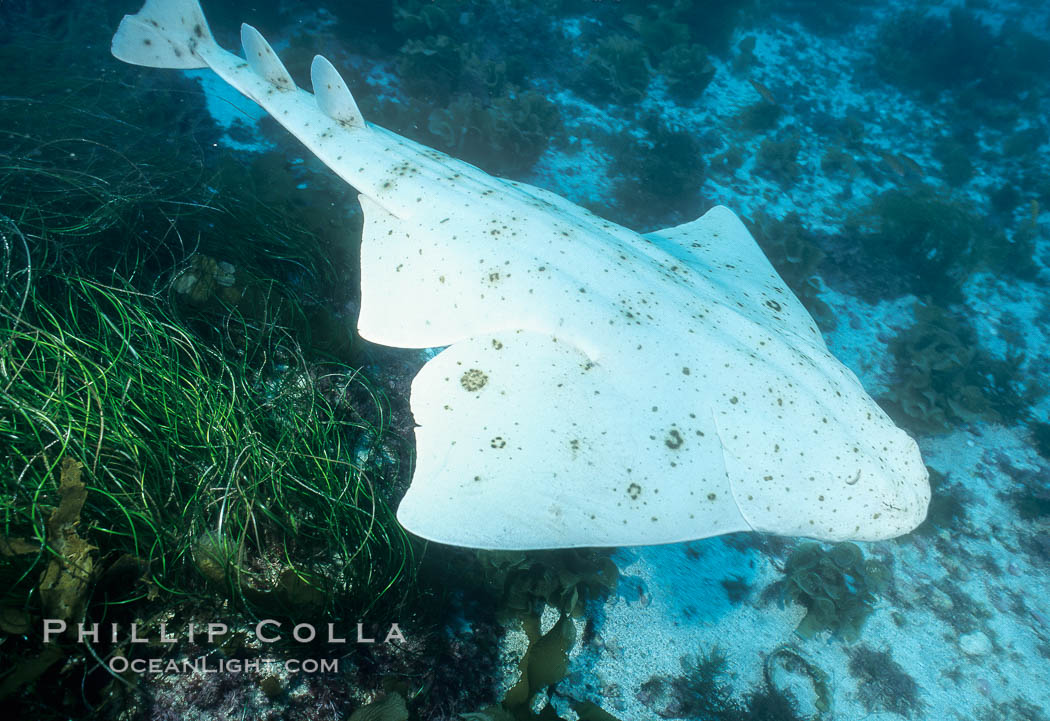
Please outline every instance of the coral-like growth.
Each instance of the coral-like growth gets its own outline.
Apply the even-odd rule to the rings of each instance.
[[[669,92],[678,100],[687,102],[697,100],[714,77],[716,71],[714,66],[710,61],[704,48],[695,44],[679,43],[669,48],[661,57],[660,69],[666,78]]]
[[[648,117],[642,123],[648,133],[646,140],[621,147],[613,167],[621,177],[616,184],[617,212],[627,215],[617,219],[628,225],[640,228],[671,225],[677,219],[685,220],[694,217],[700,188],[704,175],[704,167],[699,143],[691,133],[671,128],[657,117]]]
[[[729,705],[732,690],[730,686],[720,681],[719,677],[725,674],[727,659],[725,655],[718,647],[714,647],[707,653],[693,657],[683,657],[681,661],[684,675],[676,678],[672,682],[672,691],[679,701],[679,706],[675,715],[687,717],[707,717],[717,713]]]
[[[1035,421],[1029,425],[1032,440],[1038,453],[1045,459],[1050,460],[1050,423]]]
[[[827,175],[832,176],[836,175],[844,177],[848,179],[854,178],[859,172],[859,165],[852,155],[839,146],[832,146],[825,151],[821,159],[821,170]]]
[[[908,718],[921,711],[924,705],[919,696],[920,688],[913,678],[906,672],[887,650],[876,651],[866,646],[861,646],[850,651],[849,671],[858,682],[858,696],[870,714],[886,711]]]
[[[767,656],[763,683],[743,694],[743,702],[734,698],[734,688],[723,680],[727,674],[727,657],[717,646],[699,655],[681,657],[683,675],[671,678],[654,676],[641,685],[637,697],[644,705],[662,718],[693,718],[708,721],[800,721],[798,702],[789,690],[780,688],[774,683],[771,672],[771,664],[780,657],[786,657],[812,680],[817,698],[815,702],[820,711],[830,708],[825,675],[796,653],[781,647]]]
[[[955,187],[961,186],[970,180],[974,174],[974,168],[971,159],[971,151],[958,140],[945,138],[939,141],[934,147],[933,153],[934,157],[941,165],[943,177],[948,184]]]
[[[886,21],[879,30],[875,48],[876,66],[885,81],[931,94],[944,90],[958,90],[965,105],[988,116],[996,111],[997,101],[1016,98],[1016,94],[1045,82],[1041,75],[1050,47],[1047,41],[1008,25],[996,31],[980,21],[969,8],[951,7],[947,18],[917,10],[908,10]]]
[[[531,167],[547,147],[552,137],[561,126],[557,107],[540,93],[532,91],[505,94],[489,103],[483,103],[474,96],[459,94],[448,107],[434,111],[429,115],[428,128],[438,146],[459,158],[473,163],[495,174],[512,174],[519,173]]]
[[[766,685],[750,692],[745,696],[745,702],[731,713],[725,715],[725,721],[800,721],[804,718],[800,713],[797,702],[788,690],[783,690]]]
[[[949,482],[949,476],[929,467],[931,498],[926,519],[916,530],[917,534],[930,535],[949,529],[954,533],[959,533],[967,520],[966,506],[973,495],[960,484]]]
[[[688,27],[691,41],[707,47],[713,52],[721,54],[727,51],[729,42],[736,27],[756,3],[752,0],[674,0],[669,11],[675,19]],[[661,7],[660,3],[649,5],[649,7]]]
[[[767,138],[761,144],[756,158],[755,171],[775,181],[783,187],[787,187],[793,184],[798,179],[802,172],[802,168],[798,161],[798,155],[801,149],[801,142],[797,132],[788,131],[775,138]]]
[[[567,615],[580,615],[586,600],[603,597],[616,587],[619,575],[615,564],[605,553],[577,550],[542,552],[477,552],[486,584],[503,598],[499,606],[513,612],[528,612],[550,605]]]
[[[878,71],[886,80],[900,85],[933,91],[946,88],[954,88],[979,79],[987,73],[996,40],[991,30],[967,10],[955,6],[947,19],[918,10],[905,11],[888,20],[880,29],[876,41],[875,53]]]
[[[671,47],[688,43],[690,36],[689,28],[675,19],[674,12],[652,5],[641,8],[643,13],[630,15],[624,20],[637,31],[644,45],[652,57],[658,58]]]
[[[869,0],[858,0],[847,3],[828,3],[821,0],[786,0],[772,6],[772,10],[787,17],[797,19],[814,32],[824,35],[833,35],[847,32],[861,20],[865,14],[870,14],[875,4]]]
[[[1032,245],[1021,242],[1010,242],[1002,231],[994,228],[962,206],[927,189],[921,188],[914,191],[891,190],[875,198],[868,207],[857,213],[847,222],[846,233],[862,251],[880,279],[880,285],[896,295],[908,292],[942,301],[953,301],[959,299],[961,283],[977,268],[984,267],[1022,277],[1033,277],[1035,269]]]
[[[458,42],[445,34],[407,41],[400,51],[398,65],[399,76],[403,78],[409,92],[441,101],[449,97],[452,92],[458,88],[464,65],[463,48]]]
[[[732,698],[733,688],[722,679],[726,675],[727,657],[717,646],[707,652],[693,656],[683,656],[680,661],[684,674],[668,679],[654,676],[642,685],[638,698],[655,713],[664,718],[689,718],[722,719],[735,707]]]
[[[999,421],[1023,417],[1032,403],[1044,392],[1043,387],[1023,381],[1022,365],[1024,357],[1019,348],[1012,348],[1005,359],[996,359],[980,348],[973,330],[967,322],[939,306],[916,306],[916,323],[891,341],[890,350],[897,360],[894,381],[882,401],[899,422],[923,430],[937,430],[983,418]]]
[[[945,428],[954,423],[975,420],[989,408],[981,387],[984,381],[975,371],[975,359],[978,352],[973,331],[969,325],[938,306],[920,306],[916,308],[917,323],[896,337],[890,344],[890,350],[898,359],[896,378],[886,398],[889,406],[922,425],[933,428]]]
[[[777,124],[783,114],[782,107],[768,100],[764,99],[744,108],[735,118],[736,125],[745,131],[756,134],[773,129]]]
[[[798,545],[785,565],[784,595],[787,599],[802,604],[808,611],[796,630],[799,636],[808,639],[820,632],[827,631],[848,641],[854,641],[859,637],[863,624],[872,610],[877,594],[886,587],[889,576],[888,568],[879,561],[864,558],[860,548],[851,542],[838,543],[826,549],[819,544],[809,542]]]
[[[596,101],[611,101],[621,103],[636,102],[643,97],[649,83],[649,69],[644,45],[638,40],[622,35],[613,35],[601,39],[590,51],[584,61],[576,87],[581,94]]]
[[[454,33],[460,9],[459,3],[454,0],[398,0],[392,9],[393,28],[399,35],[409,38],[419,38]]]

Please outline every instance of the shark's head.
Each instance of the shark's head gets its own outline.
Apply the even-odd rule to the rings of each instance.
[[[800,463],[760,467],[727,452],[727,471],[733,480],[734,493],[741,512],[753,529],[781,535],[804,536],[830,541],[851,540],[873,541],[891,538],[910,532],[925,519],[930,498],[928,474],[915,441],[902,431],[895,429],[879,433],[877,442],[862,438],[843,427],[830,432],[825,442],[832,455],[822,457],[811,451],[811,460]],[[844,449],[848,455],[841,454],[837,449]]]

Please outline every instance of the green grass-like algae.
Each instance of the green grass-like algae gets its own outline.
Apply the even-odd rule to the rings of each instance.
[[[393,427],[390,403],[365,371],[344,309],[353,307],[354,270],[351,263],[355,218],[342,201],[351,190],[313,177],[309,206],[294,193],[303,172],[262,155],[232,159],[215,144],[216,131],[196,103],[179,102],[193,83],[173,76],[164,84],[112,61],[106,48],[60,41],[66,34],[112,32],[103,11],[92,7],[58,18],[23,17],[23,35],[0,47],[0,58],[17,58],[21,69],[0,79],[0,549],[0,626],[9,635],[0,653],[0,697],[25,714],[48,719],[99,703],[124,685],[99,669],[110,645],[41,644],[40,619],[55,610],[68,622],[139,623],[154,630],[157,619],[221,615],[233,622],[246,616],[381,622],[402,616],[416,576],[414,545],[394,519],[391,505],[400,490],[407,451]],[[77,468],[84,495],[75,515],[65,508],[61,485],[69,468]],[[36,22],[48,23],[50,39],[31,35]],[[32,692],[33,681],[64,700]]]

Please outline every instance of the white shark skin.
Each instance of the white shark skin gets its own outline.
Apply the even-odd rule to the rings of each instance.
[[[129,62],[164,67],[208,67],[271,114],[360,194],[366,220],[362,246],[360,335],[377,343],[408,348],[449,346],[423,367],[412,384],[411,405],[417,424],[417,467],[397,516],[406,529],[429,540],[477,548],[522,549],[667,543],[747,530],[832,540],[889,538],[910,531],[924,519],[929,499],[927,473],[914,440],[898,429],[864,391],[856,377],[828,352],[814,323],[730,210],[718,206],[695,222],[644,236],[605,220],[545,190],[508,181],[363,121],[350,94],[329,61],[316,57],[311,73],[316,96],[297,88],[269,46],[252,27],[241,27],[246,60],[216,46],[195,0],[149,0],[137,15],[126,17],[113,40],[114,55]]]

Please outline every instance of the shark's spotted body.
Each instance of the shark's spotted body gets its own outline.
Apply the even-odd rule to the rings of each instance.
[[[879,539],[906,533],[924,519],[929,497],[927,474],[916,445],[869,398],[854,375],[830,355],[811,319],[732,212],[717,206],[697,221],[644,236],[607,221],[548,191],[503,179],[365,122],[343,80],[327,60],[315,57],[311,74],[314,94],[299,90],[267,42],[251,26],[242,26],[243,60],[215,44],[196,0],[148,0],[140,13],[125,18],[113,40],[113,54],[128,62],[159,67],[208,67],[263,107],[360,193],[366,220],[362,245],[360,335],[379,344],[415,348],[449,346],[423,367],[412,384],[411,405],[417,424],[417,467],[397,517],[407,529],[428,539],[472,547],[518,549],[663,543],[747,530],[830,539]]]

